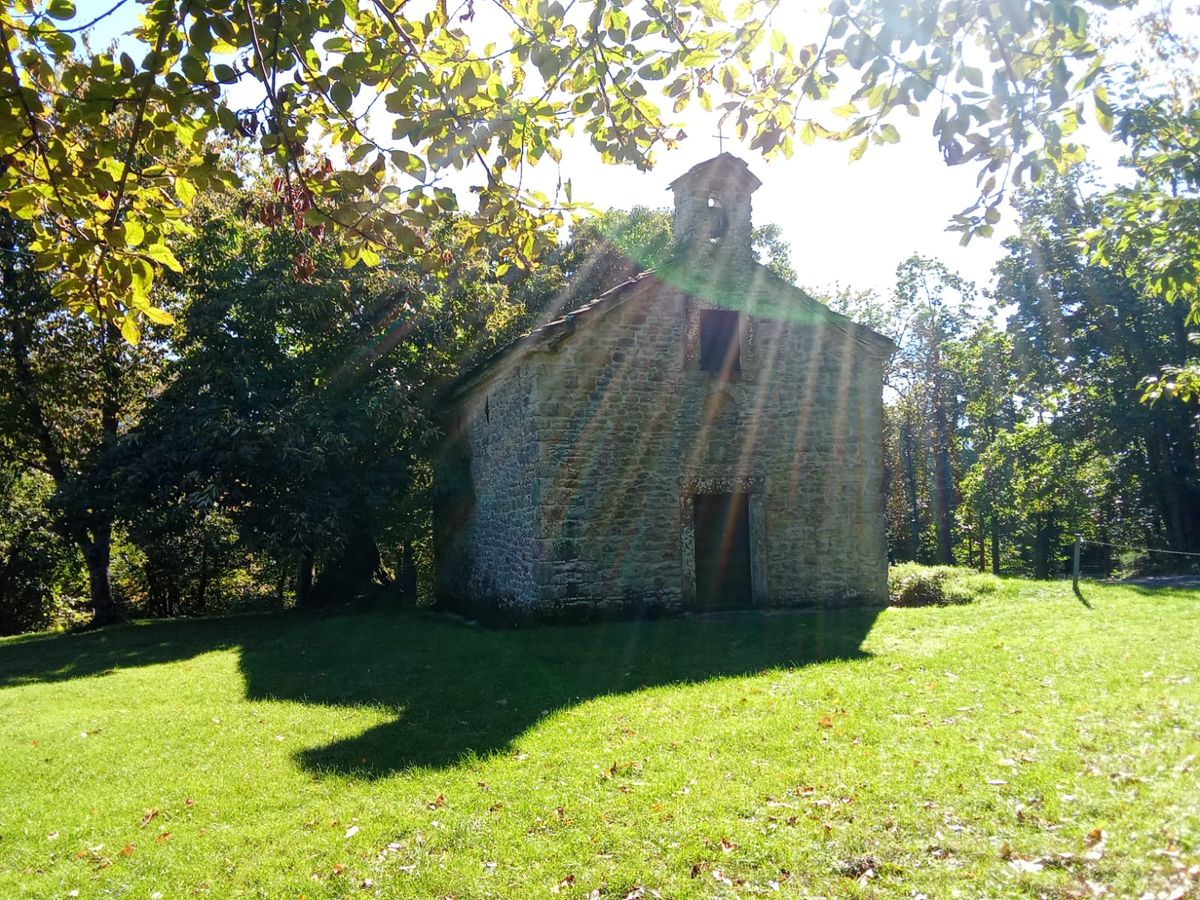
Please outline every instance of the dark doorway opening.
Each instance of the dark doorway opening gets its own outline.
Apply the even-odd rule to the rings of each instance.
[[[748,608],[752,606],[749,512],[749,495],[742,493],[697,494],[694,499],[694,540],[697,608],[704,610]]]

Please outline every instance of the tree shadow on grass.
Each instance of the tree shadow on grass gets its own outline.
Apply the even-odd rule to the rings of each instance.
[[[544,714],[596,697],[665,684],[689,683],[866,656],[860,648],[879,611],[846,609],[803,612],[746,612],[646,621],[508,631],[475,628],[455,619],[418,613],[378,612],[320,615],[290,614],[222,621],[174,622],[122,627],[88,635],[33,639],[0,646],[0,688],[33,681],[54,681],[100,674],[122,667],[170,662],[222,647],[239,646],[247,698],[352,707],[383,707],[396,717],[359,735],[297,753],[297,762],[308,771],[374,779],[412,768],[451,766],[470,753],[486,755],[504,750]]]

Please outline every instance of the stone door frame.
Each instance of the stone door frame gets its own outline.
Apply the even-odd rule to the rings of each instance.
[[[741,493],[748,495],[749,534],[751,570],[751,598],[754,609],[767,606],[767,570],[765,498],[765,479],[760,476],[685,476],[680,479],[680,542],[682,586],[682,601],[685,608],[695,608],[697,599],[695,544],[694,499],[697,494],[720,494]]]

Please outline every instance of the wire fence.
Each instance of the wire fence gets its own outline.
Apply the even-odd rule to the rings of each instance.
[[[1072,580],[1077,585],[1081,577],[1095,580],[1134,579],[1146,579],[1193,576],[1200,577],[1200,552],[1181,551],[1086,539],[1076,534],[1072,562]],[[1099,552],[1087,552],[1087,548],[1097,548]]]

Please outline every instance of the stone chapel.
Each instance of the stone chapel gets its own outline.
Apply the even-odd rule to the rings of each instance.
[[[809,606],[882,605],[886,602],[886,546],[881,474],[882,369],[894,346],[889,339],[830,310],[756,261],[751,248],[751,197],[761,184],[743,160],[723,152],[674,180],[674,251],[668,263],[626,281],[509,344],[457,380],[443,400],[445,441],[435,471],[436,591],[440,602],[467,612],[526,620],[590,618],[608,614]]]

